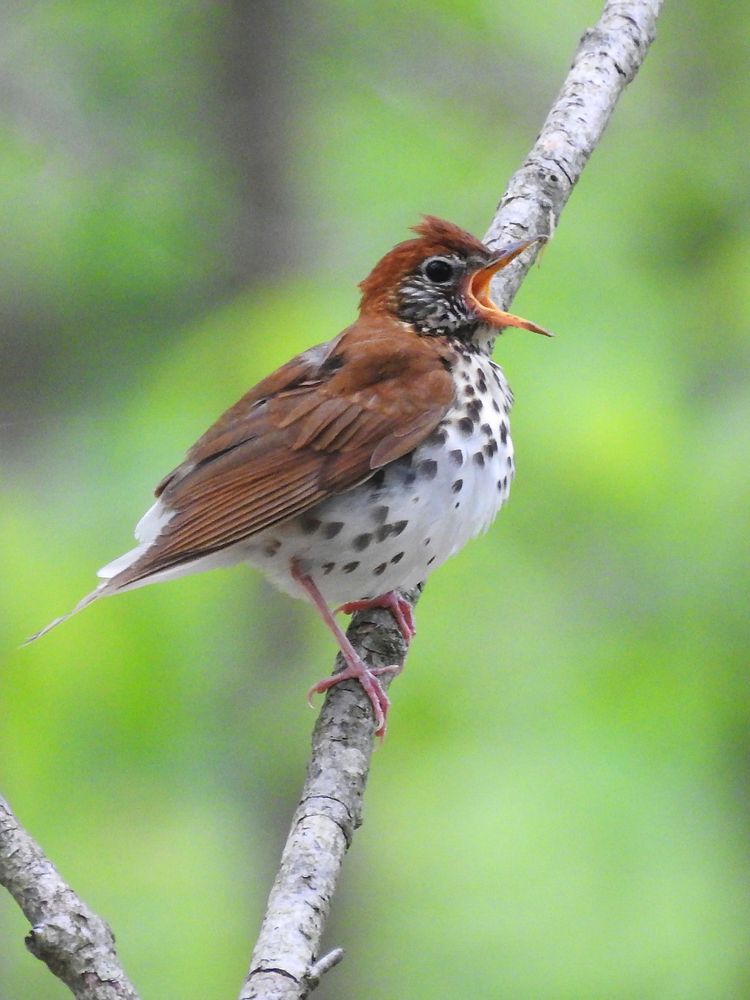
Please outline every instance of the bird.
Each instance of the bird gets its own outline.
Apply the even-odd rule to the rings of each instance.
[[[386,253],[362,282],[358,319],[331,340],[304,351],[258,383],[216,421],[188,451],[183,462],[161,480],[155,491],[156,500],[134,528],[137,546],[98,570],[99,585],[71,610],[29,638],[30,643],[97,599],[206,569],[246,562],[258,568],[284,593],[310,601],[333,634],[344,658],[345,668],[309,688],[308,699],[351,677],[359,681],[371,704],[376,736],[384,736],[390,702],[378,676],[400,670],[400,666],[371,667],[359,656],[334,616],[372,607],[389,608],[408,647],[416,631],[411,606],[400,592],[421,585],[430,573],[490,525],[508,497],[515,470],[509,419],[513,396],[501,367],[490,357],[497,335],[510,326],[552,336],[545,328],[500,309],[490,296],[490,279],[542,236],[493,249],[453,223],[428,215],[411,230],[415,234]]]

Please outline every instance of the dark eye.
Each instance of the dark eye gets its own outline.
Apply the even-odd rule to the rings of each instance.
[[[443,284],[452,280],[455,273],[455,269],[453,264],[442,258],[436,257],[428,260],[424,266],[424,275],[431,281],[438,284]]]

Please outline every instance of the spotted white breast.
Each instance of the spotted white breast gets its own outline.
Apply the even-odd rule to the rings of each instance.
[[[293,560],[316,584],[331,605],[378,595],[396,588],[412,588],[477,534],[487,529],[508,496],[514,471],[513,450],[508,418],[513,397],[500,367],[482,352],[463,355],[455,370],[457,402],[427,440],[413,452],[377,471],[363,483],[321,503],[303,516],[275,526],[234,549],[232,561],[247,559],[268,575],[278,587],[295,596],[302,596],[289,570]]]

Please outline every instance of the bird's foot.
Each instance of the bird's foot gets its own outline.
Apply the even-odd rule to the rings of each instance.
[[[357,600],[346,603],[337,608],[335,612],[342,612],[350,615],[358,611],[379,608],[389,610],[397,624],[407,647],[416,634],[416,628],[412,608],[409,602],[396,591],[391,591],[376,598]]]
[[[312,705],[311,699],[314,694],[325,692],[338,683],[350,679],[356,679],[361,685],[368,697],[372,706],[375,723],[375,735],[382,739],[385,734],[390,701],[377,677],[386,674],[399,674],[403,668],[402,664],[374,667],[368,666],[353,646],[336,621],[318,588],[310,576],[301,572],[297,564],[292,561],[291,568],[292,576],[305,592],[336,639],[346,664],[345,669],[318,682],[309,689],[307,696],[308,703]],[[364,606],[393,607],[389,600],[388,604],[361,602]],[[394,593],[383,596],[382,600],[399,597]],[[410,607],[409,614],[405,621],[411,621]],[[411,627],[413,633],[413,621]]]
[[[375,735],[382,739],[386,733],[388,711],[390,707],[390,700],[377,678],[381,675],[390,673],[396,675],[403,669],[401,664],[377,667],[369,667],[359,656],[354,663],[347,657],[347,667],[342,671],[319,681],[310,688],[307,694],[308,703],[313,707],[312,697],[316,694],[325,692],[335,685],[345,680],[354,679],[359,682],[370,700],[376,725]]]

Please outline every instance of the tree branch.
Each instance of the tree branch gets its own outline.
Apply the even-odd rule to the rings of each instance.
[[[119,963],[115,948],[114,936],[108,925],[87,906],[65,882],[34,840],[18,822],[6,801],[0,797],[0,883],[8,889],[32,925],[25,939],[28,949],[65,983],[79,1000],[138,1000],[138,996]]]
[[[312,751],[302,796],[294,816],[240,1000],[302,1000],[316,987],[321,974],[344,957],[340,950],[315,962],[343,858],[361,819],[362,801],[372,753],[374,724],[368,700],[356,682],[345,682],[330,689],[313,734]],[[511,179],[484,239],[491,245],[502,245],[526,235],[552,234],[568,197],[601,137],[624,88],[634,78],[652,42],[662,0],[608,0],[596,26],[583,35],[566,80],[528,157]],[[403,662],[407,650],[389,612],[374,610],[355,614],[347,634],[358,652],[373,666]],[[528,253],[500,272],[493,285],[494,296],[506,309],[539,251]],[[416,591],[404,595],[414,607],[420,593]],[[340,655],[334,670],[344,669]]]
[[[484,239],[490,245],[507,243],[529,235],[552,234],[571,192],[603,134],[621,94],[637,73],[655,36],[656,24],[663,0],[608,0],[597,24],[582,36],[570,70],[535,143],[524,162],[511,178]],[[504,307],[509,304],[539,251],[538,247],[501,271],[493,284],[493,292]]]
[[[370,704],[356,680],[337,684],[327,696],[313,732],[312,749],[302,796],[294,816],[246,980],[239,1000],[276,1000],[307,997],[323,973],[344,956],[339,949],[335,963],[315,962],[343,858],[361,821],[362,801],[373,748],[374,721]],[[402,663],[407,652],[404,641],[389,612],[376,609],[355,614],[347,634],[359,652],[374,666]],[[415,605],[418,591],[404,594]],[[379,679],[385,688],[391,682],[390,674]],[[338,655],[335,669],[344,669],[343,658]]]
[[[374,724],[369,703],[356,682],[345,682],[330,690],[314,729],[311,755],[301,800],[296,810],[240,1000],[301,1000],[316,988],[322,975],[342,959],[340,948],[316,960],[343,857],[361,820],[361,806],[372,754]],[[625,86],[634,78],[652,42],[662,0],[608,0],[596,26],[584,34],[568,76],[528,157],[511,179],[484,240],[500,245],[523,236],[552,233],[565,203],[602,134]],[[0,797],[0,882],[9,890],[32,925],[26,944],[81,1000],[139,1000],[118,961],[111,930],[67,885],[36,843],[18,823],[6,802]],[[374,610],[356,614],[347,632],[356,649],[374,666],[403,662],[407,649],[388,611]],[[492,286],[496,299],[506,308],[534,260],[533,250],[501,272]],[[420,593],[415,591],[403,595],[414,605]],[[344,667],[339,656],[335,669]]]

